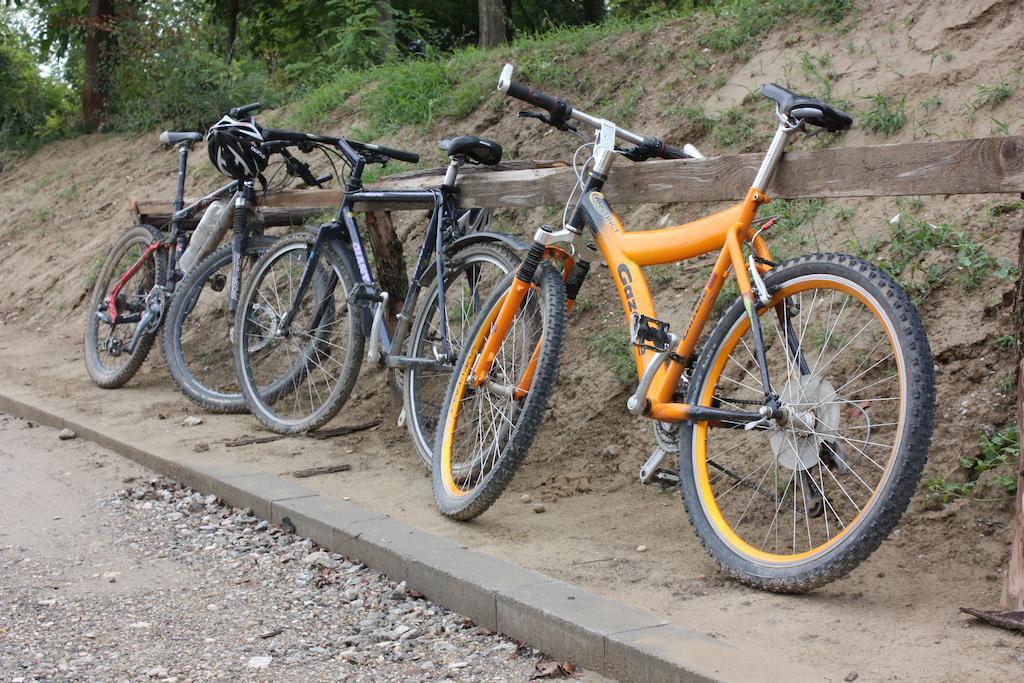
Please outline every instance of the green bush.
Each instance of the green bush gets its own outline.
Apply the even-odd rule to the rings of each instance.
[[[36,60],[22,40],[0,26],[0,92],[3,96],[0,100],[0,147],[11,148],[31,148],[43,143],[68,136],[75,128],[78,103],[74,93],[66,84],[40,75]]]
[[[151,48],[141,36],[127,35],[121,45],[122,57],[118,62],[114,81],[117,85],[111,105],[110,126],[120,130],[149,130],[159,126],[179,128],[202,129],[212,123],[228,108],[258,100],[274,100],[276,94],[264,65],[250,58],[240,58],[228,64],[197,37],[197,31],[165,33]]]

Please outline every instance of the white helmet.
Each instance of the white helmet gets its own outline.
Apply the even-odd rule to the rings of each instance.
[[[259,129],[251,117],[236,119],[226,115],[210,128],[207,135],[207,150],[211,161],[222,174],[238,180],[251,180],[261,175],[268,165],[268,155],[262,146],[264,139]]]

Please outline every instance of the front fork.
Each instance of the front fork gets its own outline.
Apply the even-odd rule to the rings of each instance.
[[[233,216],[232,261],[228,308],[228,320],[229,330],[234,330],[238,302],[240,294],[242,264],[247,244],[249,214],[251,210],[253,193],[253,186],[251,181],[246,181],[235,199],[235,204]]]
[[[506,337],[528,291],[532,288],[537,269],[546,255],[563,260],[563,277],[566,283],[566,309],[571,312],[576,298],[590,267],[590,262],[581,259],[575,260],[565,251],[553,245],[558,242],[571,240],[574,235],[563,228],[558,234],[545,224],[538,231],[506,294],[481,352],[476,361],[467,381],[471,387],[480,387],[484,385],[497,354]],[[538,339],[529,361],[511,394],[514,399],[522,399],[529,391],[540,359],[542,339]]]

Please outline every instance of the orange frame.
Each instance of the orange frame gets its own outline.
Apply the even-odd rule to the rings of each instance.
[[[615,281],[629,326],[634,313],[657,318],[651,293],[641,267],[683,261],[720,249],[719,255],[701,295],[685,335],[676,349],[677,357],[690,360],[730,269],[737,281],[748,315],[755,315],[754,297],[741,242],[752,240],[755,255],[769,262],[772,257],[764,239],[752,229],[759,206],[770,201],[762,191],[752,187],[742,201],[708,216],[680,225],[645,231],[626,231],[599,191],[590,191],[582,200],[585,206],[588,202],[601,219],[596,231],[596,243]],[[661,421],[676,422],[689,419],[690,405],[672,400],[685,366],[677,360],[671,360],[668,364],[657,371],[648,393],[648,402],[643,411],[644,416]],[[476,387],[484,382],[497,351],[503,341],[527,291],[532,287],[516,278],[507,294],[469,379]],[[539,350],[539,343],[517,387],[517,398],[526,392],[533,377]],[[638,377],[643,377],[649,353],[634,345],[633,350]],[[758,264],[759,272],[767,272],[770,266]]]

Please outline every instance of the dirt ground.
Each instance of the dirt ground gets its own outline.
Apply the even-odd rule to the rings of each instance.
[[[208,457],[248,461],[276,474],[336,462],[352,463],[353,471],[307,480],[310,485],[507,559],[665,615],[687,628],[714,633],[731,644],[821,664],[823,676],[839,681],[855,671],[861,680],[1007,680],[1024,672],[1020,637],[973,624],[957,606],[997,607],[1010,539],[1008,499],[991,486],[975,499],[935,500],[923,483],[896,533],[853,575],[808,597],[789,598],[757,593],[721,579],[687,526],[678,495],[638,485],[637,472],[652,445],[647,425],[628,418],[623,407],[630,386],[616,378],[592,337],[623,325],[608,274],[598,272],[586,285],[570,329],[558,390],[536,445],[507,494],[481,519],[462,525],[446,522],[432,507],[430,483],[407,442],[378,371],[366,367],[351,401],[332,426],[381,419],[380,428],[324,442],[301,438],[230,449],[224,442],[260,434],[255,419],[206,415],[199,427],[181,427],[181,419],[197,410],[173,390],[157,352],[130,385],[114,393],[97,390],[88,381],[79,350],[90,277],[116,235],[126,227],[125,197],[166,197],[173,187],[174,158],[149,137],[90,136],[56,144],[0,172],[0,391],[22,394],[160,452],[191,453],[200,442],[209,446]],[[858,122],[879,92],[904,99],[905,126],[887,138],[858,127],[836,143],[842,146],[1022,133],[1023,92],[1015,85],[1006,99],[990,107],[976,108],[979,86],[1020,78],[1024,20],[1017,2],[992,0],[946,2],[860,3],[859,19],[849,30],[829,32],[800,21],[770,35],[751,59],[711,55],[706,76],[726,81],[709,93],[681,68],[616,58],[618,54],[647,55],[651,45],[676,45],[680,54],[700,50],[681,24],[614,40],[614,51],[566,57],[564,66],[586,76],[596,92],[615,92],[639,76],[683,102],[703,102],[711,115],[740,104],[754,122],[748,141],[728,147],[713,133],[697,134],[658,97],[641,98],[629,127],[674,141],[694,141],[707,153],[764,148],[770,123],[766,107],[743,102],[751,87],[772,80],[821,94],[820,73],[827,70],[833,96],[851,102]],[[952,253],[929,250],[900,280],[920,287],[929,265],[946,274],[920,300],[937,368],[938,412],[926,476],[961,481],[960,459],[978,456],[980,433],[1013,423],[1013,353],[998,341],[1011,331],[1013,277],[998,276],[999,266],[1017,259],[1018,196],[829,201],[815,208],[798,227],[774,237],[773,247],[784,256],[815,250],[859,251],[884,257],[891,247],[891,218],[947,225],[987,251],[997,263],[969,288]],[[404,130],[390,142],[428,141],[464,131],[496,138],[513,158],[569,157],[570,141],[514,118],[515,103],[498,110],[486,103],[465,122],[441,121],[428,131]],[[687,319],[705,262],[698,261],[653,277],[660,317],[681,325]],[[624,209],[626,225],[664,225],[694,217],[709,207],[679,204]],[[561,210],[498,213],[497,226],[523,236]],[[189,184],[199,190],[218,182],[199,149]],[[412,255],[422,224],[419,214],[402,218],[400,232]],[[548,508],[542,515],[518,501],[524,493]],[[599,105],[594,97],[577,102],[583,109]],[[428,142],[411,147],[429,153]]]

